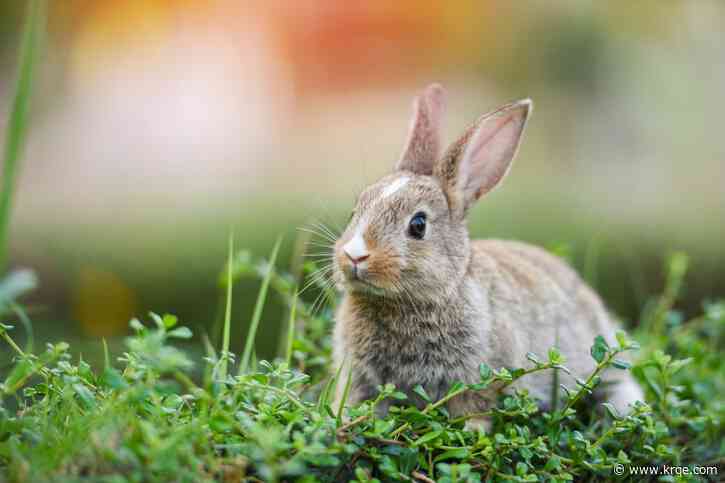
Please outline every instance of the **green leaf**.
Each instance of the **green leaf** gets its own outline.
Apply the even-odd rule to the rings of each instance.
[[[10,394],[14,393],[35,371],[35,366],[29,359],[22,359],[17,363],[4,382],[6,392]]]
[[[591,356],[597,363],[601,363],[604,359],[609,349],[609,347],[604,338],[600,334],[594,338],[594,343],[591,348]]]
[[[659,400],[663,397],[663,392],[659,382],[655,380],[655,376],[651,373],[654,371],[650,370],[645,370],[641,372],[644,375],[644,379],[646,383],[650,388],[656,395]]]
[[[479,366],[479,374],[482,382],[483,381],[488,381],[493,376],[493,372],[490,366],[489,366],[484,362],[482,362]]]
[[[670,363],[673,358],[669,355],[665,354],[662,350],[656,350],[653,354],[653,358],[656,364],[662,369],[666,368]]]
[[[145,328],[141,322],[138,319],[134,318],[129,322],[130,327],[136,332],[138,333],[142,332]]]
[[[169,329],[173,327],[177,324],[178,320],[179,319],[175,316],[170,314],[164,314],[162,317],[162,321],[165,328]]]
[[[455,381],[451,386],[445,395],[449,395],[460,391],[465,387],[465,384],[459,381]]]
[[[616,420],[621,419],[621,416],[616,409],[611,403],[602,403],[602,404],[611,417]]]
[[[95,397],[91,391],[85,386],[81,384],[77,383],[72,386],[75,392],[78,396],[83,406],[87,409],[93,409],[96,405],[96,401]]]
[[[169,337],[184,339],[188,339],[193,336],[192,331],[187,327],[179,327],[172,330],[166,335]]]
[[[566,358],[564,356],[557,347],[551,347],[548,351],[548,355],[549,363],[556,365],[563,364],[566,362]]]
[[[152,320],[156,325],[159,330],[164,330],[165,328],[164,322],[161,316],[153,312],[149,312],[149,316],[150,316]]]
[[[513,379],[511,374],[507,368],[500,368],[499,370],[495,372],[496,376],[503,381],[510,381]]]
[[[511,376],[513,380],[517,379],[521,377],[525,374],[526,371],[522,368],[511,369]]]
[[[451,459],[461,460],[470,457],[470,451],[466,447],[457,448],[448,450],[442,453],[435,458],[434,462],[438,462],[443,461]]]
[[[115,369],[109,366],[105,368],[102,374],[100,379],[100,383],[105,386],[114,389],[121,389],[127,387],[128,385],[119,372]]]
[[[669,367],[670,371],[670,374],[674,374],[678,372],[684,367],[689,364],[693,361],[693,358],[685,358],[687,359],[676,360],[670,363]]]
[[[630,464],[631,462],[630,458],[628,456],[623,450],[619,450],[617,457],[618,462],[622,463],[623,464]]]
[[[544,467],[545,471],[549,472],[553,472],[561,468],[561,461],[559,457],[557,456],[553,456],[548,459],[548,460]]]
[[[618,368],[616,369],[626,370],[631,368],[631,364],[627,361],[620,359],[613,359],[611,363],[613,367]]]
[[[483,383],[478,383],[469,385],[469,388],[474,391],[479,391],[484,389],[489,386],[490,382],[481,382]]]
[[[413,388],[413,392],[419,396],[425,401],[430,403],[431,399],[424,389],[421,385],[417,385]]]
[[[416,448],[405,448],[398,446],[389,446],[397,449],[398,453],[398,463],[401,473],[406,474],[410,474],[414,470],[417,465],[417,461],[419,452]]]
[[[209,428],[215,432],[224,433],[228,432],[232,430],[234,426],[234,422],[225,414],[221,413],[217,413],[209,419]]]
[[[440,437],[445,431],[440,430],[435,431],[431,431],[425,434],[413,442],[413,446],[419,446],[432,441]]]
[[[556,365],[551,366],[556,369],[561,370],[567,374],[571,375],[571,371],[567,367],[560,364],[554,364]]]
[[[617,341],[620,347],[620,348],[626,348],[629,344],[629,340],[628,342],[626,334],[623,330],[618,330],[615,335]]]

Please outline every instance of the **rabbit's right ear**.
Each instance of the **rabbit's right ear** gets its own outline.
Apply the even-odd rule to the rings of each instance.
[[[435,168],[435,175],[440,179],[452,210],[463,215],[474,202],[497,186],[508,172],[518,148],[526,122],[531,112],[532,104],[528,98],[502,107],[481,117],[466,131],[462,137],[451,146]]]
[[[434,164],[439,158],[441,150],[440,130],[442,118],[445,110],[445,91],[439,84],[431,84],[414,100],[414,112],[411,121],[407,140],[400,158],[395,167],[396,170],[407,170],[422,175],[432,175]]]

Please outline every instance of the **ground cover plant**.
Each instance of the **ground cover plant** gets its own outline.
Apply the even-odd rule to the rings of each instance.
[[[500,396],[499,405],[489,411],[494,423],[490,432],[465,430],[465,418],[450,419],[444,403],[457,394],[495,384],[505,387],[535,371],[566,371],[566,355],[553,348],[546,354],[528,354],[528,368],[492,368],[482,363],[480,383],[472,385],[454,384],[442,400],[431,401],[420,409],[405,404],[404,395],[391,386],[380,387],[378,397],[353,408],[332,407],[333,385],[349,383],[346,374],[331,374],[329,363],[333,300],[317,310],[298,297],[295,278],[274,268],[278,242],[269,260],[256,260],[247,252],[232,253],[219,283],[229,295],[233,282],[243,277],[260,277],[262,284],[242,356],[228,352],[230,320],[227,309],[220,348],[205,339],[207,356],[195,361],[174,343],[193,334],[172,315],[150,315],[146,321],[132,320],[125,353],[114,362],[107,354],[105,366],[95,370],[64,343],[52,344],[36,356],[15,344],[16,329],[3,324],[0,335],[16,352],[13,367],[2,383],[3,405],[0,409],[0,466],[8,481],[506,481],[555,481],[608,480],[636,466],[710,468],[708,475],[660,475],[661,480],[716,479],[725,455],[722,426],[725,386],[722,348],[725,337],[725,302],[704,303],[702,314],[686,322],[673,307],[685,273],[686,259],[681,253],[669,259],[666,290],[646,308],[633,339],[619,332],[616,346],[608,346],[601,337],[592,341],[591,354],[598,366],[586,380],[576,381],[547,413],[525,391]],[[633,370],[648,394],[627,416],[588,397],[605,370]],[[268,295],[278,296],[289,306],[289,325],[280,356],[272,361],[256,360],[252,343]],[[385,397],[402,400],[384,419],[374,416],[374,408]],[[637,350],[633,367],[619,356],[622,352]],[[194,367],[201,377],[188,377]]]
[[[524,390],[502,395],[488,414],[494,423],[489,432],[466,430],[466,418],[449,418],[444,404],[457,395],[492,385],[504,388],[536,371],[549,371],[554,388],[567,358],[554,346],[545,354],[528,354],[529,366],[520,368],[480,367],[480,381],[472,385],[454,384],[443,398],[434,402],[421,389],[417,392],[427,403],[422,409],[406,405],[405,396],[391,386],[380,387],[378,397],[351,408],[331,403],[336,384],[348,389],[350,376],[330,368],[330,334],[336,296],[318,274],[316,264],[294,261],[293,275],[277,268],[278,240],[268,260],[257,258],[245,251],[235,252],[230,240],[229,258],[219,281],[226,305],[218,327],[208,337],[200,333],[207,355],[198,358],[180,343],[194,335],[173,314],[155,315],[130,321],[131,335],[121,356],[113,359],[103,341],[105,363],[94,368],[64,342],[47,345],[43,351],[34,351],[31,320],[18,299],[36,286],[34,276],[26,271],[11,272],[0,281],[0,340],[14,353],[0,379],[0,480],[25,482],[48,481],[362,481],[602,481],[614,479],[715,480],[722,474],[725,449],[722,425],[725,388],[724,345],[725,301],[704,301],[701,314],[687,320],[675,308],[686,274],[687,256],[674,253],[667,262],[664,292],[645,307],[631,338],[622,331],[613,347],[599,337],[592,341],[591,355],[598,365],[590,376],[552,396],[551,407],[545,411]],[[27,122],[29,94],[44,2],[33,0],[21,55],[21,69],[6,140],[0,210],[0,269],[5,269],[8,224],[16,173]],[[646,391],[646,399],[624,415],[590,397],[603,371],[632,370]],[[278,297],[288,308],[287,328],[278,357],[270,361],[257,359],[253,345],[268,297]],[[251,276],[262,281],[241,355],[230,353],[232,288],[235,282]],[[386,417],[375,417],[375,408],[385,397],[400,400]],[[300,279],[317,291],[317,298],[299,297]],[[633,366],[621,355],[633,351]]]

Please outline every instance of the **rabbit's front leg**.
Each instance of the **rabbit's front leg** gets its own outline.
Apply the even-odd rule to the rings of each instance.
[[[490,417],[486,416],[475,416],[465,421],[464,430],[468,431],[477,432],[481,430],[485,433],[490,433],[492,426],[492,421]]]
[[[483,430],[485,432],[490,432],[492,425],[492,421],[490,416],[486,414],[490,407],[494,407],[496,397],[495,393],[487,391],[463,394],[451,400],[448,404],[448,410],[453,418],[462,416],[467,418],[465,422],[464,429],[471,431]]]

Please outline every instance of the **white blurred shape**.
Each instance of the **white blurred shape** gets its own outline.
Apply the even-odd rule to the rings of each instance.
[[[22,190],[35,194],[22,205],[33,215],[42,216],[45,207],[56,206],[59,201],[68,209],[88,215],[128,215],[127,221],[132,221],[137,208],[150,206],[156,209],[200,207],[204,200],[219,201],[233,193],[244,193],[261,185],[257,178],[264,175],[265,164],[276,148],[278,136],[291,105],[290,91],[285,71],[262,28],[249,22],[229,32],[222,28],[208,29],[191,22],[163,38],[155,45],[141,44],[121,52],[110,52],[108,59],[97,60],[72,73],[70,93],[34,133]]]

